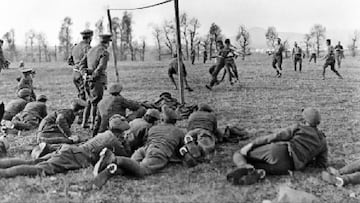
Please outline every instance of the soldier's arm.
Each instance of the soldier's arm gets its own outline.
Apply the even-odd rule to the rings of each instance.
[[[316,167],[322,168],[326,168],[327,167],[328,157],[328,150],[327,145],[326,145],[323,151],[316,157],[314,162]]]
[[[100,73],[105,71],[107,66],[107,63],[109,59],[109,53],[107,51],[103,51],[105,52],[100,56],[100,58],[99,62],[96,68],[93,73],[93,77],[98,77]]]
[[[132,110],[130,111],[135,111],[142,107],[140,104],[141,103],[135,102],[137,101],[129,100],[124,98],[123,103],[124,101],[124,107],[127,107],[125,108]]]
[[[56,124],[60,130],[66,137],[70,137],[71,136],[71,132],[69,124],[68,124],[66,119],[63,114],[58,114],[56,120]]]
[[[269,135],[262,137],[258,138],[251,143],[253,143],[253,147],[259,146],[267,144],[274,142],[281,141],[287,141],[291,139],[293,137],[294,133],[294,132],[297,128],[297,126],[295,125],[290,127],[289,127],[280,131],[280,132]]]
[[[127,141],[123,140],[120,140],[117,138],[113,140],[112,145],[112,150],[116,156],[121,156],[130,157],[131,155],[131,150],[130,145]]]
[[[87,68],[88,70],[87,61],[87,54],[85,54],[83,58],[80,60],[79,64],[79,68],[81,75],[83,75],[87,74]]]

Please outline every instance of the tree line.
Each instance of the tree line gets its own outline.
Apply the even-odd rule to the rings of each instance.
[[[25,33],[25,50],[19,51],[15,44],[15,30],[12,29],[3,35],[6,46],[5,50],[10,60],[19,60],[45,62],[49,62],[52,60],[66,60],[71,53],[71,49],[74,44],[72,36],[72,28],[73,22],[70,17],[65,17],[61,23],[60,30],[58,35],[59,45],[50,48],[45,33],[36,31],[32,29]],[[201,24],[198,19],[183,12],[180,16],[180,31],[182,42],[182,50],[184,59],[190,59],[191,52],[195,52],[198,58],[206,51],[213,58],[216,49],[215,45],[217,40],[224,40],[225,38],[219,25],[212,23],[209,28],[208,32],[204,35],[200,35],[199,30]],[[147,44],[145,37],[142,37],[138,40],[134,40],[133,27],[133,19],[132,14],[128,12],[124,12],[121,17],[115,17],[111,18],[113,38],[118,60],[139,60],[144,61]],[[175,24],[173,19],[166,19],[160,24],[151,24],[152,34],[156,46],[156,59],[161,61],[163,57],[173,56],[176,51],[176,31]],[[309,55],[309,49],[314,46],[319,55],[326,33],[326,28],[319,24],[315,24],[306,35],[304,34],[303,42],[305,45],[305,53]],[[243,59],[250,53],[251,37],[249,32],[245,25],[240,25],[235,37],[235,42],[232,42],[237,48]],[[278,38],[279,34],[274,26],[269,26],[265,34],[268,47],[274,47],[275,40]],[[352,55],[356,56],[357,44],[360,35],[359,31],[355,31],[348,47]],[[105,29],[108,25],[104,25],[104,19],[101,18],[95,22],[94,38],[103,33]],[[289,41],[284,38],[283,43],[287,50],[290,48]],[[89,28],[91,23],[87,22],[84,28]],[[286,56],[289,53],[285,52]]]

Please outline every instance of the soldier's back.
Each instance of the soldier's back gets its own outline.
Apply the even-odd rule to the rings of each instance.
[[[36,101],[28,103],[27,103],[23,111],[28,112],[34,113],[37,116],[41,118],[44,118],[47,114],[47,108],[45,103],[43,102]]]
[[[79,64],[81,60],[86,54],[91,47],[89,44],[84,41],[81,41],[80,43],[74,46],[72,50],[72,54],[75,64]]]

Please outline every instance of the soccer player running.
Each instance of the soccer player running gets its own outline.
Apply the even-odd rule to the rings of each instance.
[[[334,48],[331,44],[331,40],[329,39],[326,40],[327,48],[327,53],[324,57],[325,61],[326,60],[324,65],[323,66],[323,80],[325,80],[325,75],[326,69],[329,65],[331,69],[340,79],[344,79],[343,78],[340,74],[335,68],[335,59]]]

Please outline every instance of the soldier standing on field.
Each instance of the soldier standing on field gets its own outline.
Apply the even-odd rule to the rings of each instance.
[[[295,42],[294,45],[294,47],[292,51],[292,55],[294,62],[294,69],[296,72],[296,68],[298,62],[299,64],[299,72],[301,72],[302,68],[302,50],[297,44],[297,42]]]
[[[283,58],[282,54],[284,50],[284,47],[282,43],[280,38],[278,38],[274,48],[274,54],[272,64],[273,68],[276,70],[277,74],[276,76],[280,78],[282,74],[281,75],[282,67],[282,58]]]
[[[3,42],[4,41],[0,39],[0,73],[2,69],[7,69],[10,63],[5,59],[2,48]]]
[[[103,97],[103,93],[107,83],[107,76],[106,71],[107,65],[109,58],[109,53],[107,49],[111,40],[111,35],[107,34],[99,35],[100,39],[100,44],[90,49],[80,62],[79,68],[82,75],[86,80],[89,86],[89,93],[88,103],[91,103],[85,109],[83,117],[82,127],[87,129],[87,123],[89,116],[90,111],[92,118],[92,125],[94,125],[97,112],[97,105]]]
[[[73,82],[78,92],[78,98],[82,100],[86,101],[86,94],[89,94],[89,88],[85,86],[85,83],[80,71],[79,67],[81,59],[85,56],[91,47],[90,44],[92,40],[93,32],[92,30],[86,29],[80,33],[82,36],[82,41],[74,46],[69,60],[69,65],[74,65],[73,72]],[[80,114],[78,121],[78,125],[82,123],[82,117],[84,117]]]
[[[335,68],[335,57],[334,48],[331,44],[331,40],[329,39],[326,40],[327,48],[327,53],[324,57],[325,60],[326,58],[325,64],[323,66],[323,80],[325,80],[325,72],[327,67],[330,66],[331,70],[341,79],[343,79],[343,78]]]
[[[335,52],[336,50],[335,54],[338,67],[339,68],[341,68],[341,62],[344,57],[344,53],[343,46],[342,47],[340,40],[337,45],[335,47]]]

